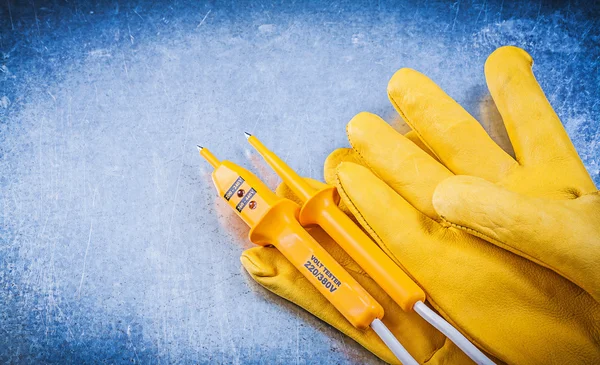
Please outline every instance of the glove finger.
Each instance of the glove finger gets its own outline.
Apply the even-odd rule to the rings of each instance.
[[[333,151],[326,159],[324,165],[324,177],[327,184],[335,186],[337,179],[337,166],[343,162],[351,162],[364,165],[364,162],[358,154],[351,148],[340,148]],[[357,222],[354,216],[346,205],[342,199],[338,204],[339,208],[354,221]]]
[[[342,162],[353,162],[358,164],[365,165],[365,163],[355,150],[351,148],[340,148],[333,151],[326,159],[324,165],[324,179],[327,184],[334,185],[336,180],[336,167]],[[423,142],[414,131],[410,130],[404,136],[428,154],[437,161],[437,157],[435,155]]]
[[[404,119],[445,166],[456,174],[464,174],[482,177],[490,181],[498,181],[517,163],[492,140],[479,123],[463,108],[432,81],[424,75],[414,70],[405,68],[396,72],[389,82],[388,87],[388,97],[396,109]]]
[[[600,302],[600,271],[596,269],[600,259],[595,243],[581,244],[581,237],[594,237],[586,225],[582,227],[580,211],[571,208],[581,202],[549,200],[530,197],[507,190],[482,179],[468,176],[456,176],[442,182],[435,191],[433,202],[435,208],[442,218],[458,228],[482,238],[514,253],[551,269],[584,289]],[[564,243],[571,243],[567,248]],[[580,227],[576,231],[572,227]]]
[[[531,56],[522,49],[512,46],[506,46],[498,49],[489,56],[485,64],[485,74],[490,93],[502,117],[515,152],[517,161],[523,165],[547,162],[557,158],[579,158],[562,124],[535,78],[532,71],[533,60]]]
[[[326,159],[324,165],[324,176],[326,183],[330,185],[334,185],[337,179],[336,174],[336,170],[338,165],[343,162],[350,162],[360,164],[364,164],[360,156],[351,148],[340,148],[333,151]]]
[[[267,289],[289,301],[298,305],[352,338],[386,362],[395,364],[399,362],[373,331],[369,329],[362,331],[355,328],[325,299],[278,250],[272,247],[255,247],[244,252],[241,258],[242,264],[254,280]],[[386,314],[382,320],[403,345],[419,363],[423,363],[440,349],[457,355],[465,362],[465,356],[458,354],[456,347],[452,344],[447,345],[444,337],[415,313],[405,313],[391,299],[370,277],[350,269],[343,264],[349,272],[384,308]],[[316,237],[338,262],[345,262],[352,266],[358,266],[342,251],[329,251],[334,246],[338,246],[330,239],[323,240]]]
[[[429,217],[434,219],[438,218],[431,202],[431,198],[438,183],[453,175],[450,171],[429,155],[405,137],[397,132],[377,115],[366,113],[359,113],[347,125],[348,138],[353,148],[371,170],[376,175],[414,207]]]
[[[255,281],[270,291],[287,300],[298,305],[322,320],[335,327],[343,333],[353,338],[362,345],[389,363],[394,362],[394,357],[384,345],[378,341],[377,335],[372,330],[362,331],[355,328],[321,295],[275,247],[255,247],[243,252],[240,259],[244,267]]]
[[[442,228],[439,224],[416,209],[380,179],[370,170],[364,166],[349,162],[344,162],[338,165],[336,186],[340,195],[353,214],[363,227],[380,246],[396,263],[402,266],[394,251],[387,243],[394,242],[406,242],[408,247],[414,241],[421,242],[430,238],[430,234]],[[419,261],[422,257],[411,257],[415,260]],[[411,271],[405,270],[409,275]],[[394,222],[402,222],[400,225]],[[381,212],[385,212],[383,217]]]

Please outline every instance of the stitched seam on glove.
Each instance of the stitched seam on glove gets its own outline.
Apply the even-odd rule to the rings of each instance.
[[[535,263],[541,266],[549,269],[576,285],[584,291],[587,292],[583,287],[583,283],[580,283],[575,279],[552,266],[547,264],[542,261],[519,250],[503,242],[489,236],[474,229],[451,222],[442,216],[442,220],[451,226],[458,229],[465,231],[490,243]]]
[[[361,153],[359,149],[355,147],[355,145],[348,131],[348,126],[346,126],[346,134],[353,151],[358,155],[360,159],[369,169],[373,174],[381,180],[385,182],[383,178],[376,173],[372,167],[364,157]],[[440,223],[442,223],[428,216],[421,212],[425,217],[435,222]],[[339,185],[341,185],[341,183],[337,177],[337,173],[336,175],[336,181],[337,179]],[[410,205],[414,207],[415,206],[409,203]],[[386,183],[388,186],[390,185]],[[390,254],[387,255],[390,256]]]
[[[349,133],[348,128],[348,124],[346,127],[346,135],[349,142],[353,150],[357,153],[361,160],[369,169],[376,176],[381,179],[381,177],[376,173],[368,162],[361,153],[360,151],[355,145],[352,138]],[[340,182],[336,173],[336,179],[338,180],[338,184]]]
[[[442,162],[443,160],[442,159],[436,152],[427,142],[423,137],[419,131],[420,130],[416,129],[414,125],[395,101],[395,100],[388,91],[388,98],[391,102],[400,115],[404,120],[418,136],[422,143],[428,147],[431,152],[435,155],[438,160],[438,161]]]
[[[253,261],[252,261],[251,257],[245,254],[245,252],[242,252],[241,257],[242,258],[246,259],[251,265],[257,269],[261,268]],[[251,274],[260,277],[262,277],[266,275],[255,274]],[[268,275],[271,276],[273,275]]]
[[[444,223],[448,224],[447,228],[453,227],[459,229],[484,240],[492,244],[505,249],[505,250],[509,251],[536,263],[542,266],[552,269],[554,269],[549,266],[544,264],[536,259],[517,249],[505,243],[472,228],[454,223],[448,220],[444,216],[440,216]]]

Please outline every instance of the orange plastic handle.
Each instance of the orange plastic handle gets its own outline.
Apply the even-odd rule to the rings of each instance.
[[[304,203],[299,216],[300,223],[304,226],[317,224],[322,227],[382,288],[404,311],[410,312],[417,301],[425,301],[426,296],[424,292],[381,248],[344,213],[338,208],[339,196],[335,187],[330,186],[320,190],[313,188],[289,166],[254,136],[249,136],[248,141],[281,178],[284,182]]]
[[[303,226],[316,224],[322,227],[382,288],[404,311],[409,312],[417,301],[424,301],[426,296],[423,290],[383,251],[336,205],[339,200],[335,187],[328,187],[319,191],[306,201],[302,208],[300,215],[300,221]]]
[[[365,329],[377,318],[382,319],[384,312],[382,306],[325,250],[314,239],[298,222],[299,206],[290,200],[278,197],[252,173],[245,169],[228,161],[219,162],[208,150],[203,149],[200,154],[216,167],[212,174],[213,181],[220,195],[236,213],[251,227],[249,237],[252,242],[261,245],[274,245],[331,304],[356,328]]]
[[[324,249],[318,244],[298,222],[295,216],[300,208],[290,200],[282,200],[271,209],[260,223],[252,229],[249,236],[251,241],[258,244],[272,243],[302,274],[314,287],[318,289],[339,312],[356,328],[365,329],[377,318],[382,319],[384,312],[382,306]]]

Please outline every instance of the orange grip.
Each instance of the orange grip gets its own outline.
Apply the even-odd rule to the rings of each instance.
[[[318,289],[353,326],[360,329],[366,329],[377,318],[381,319],[384,313],[383,308],[349,273],[314,240],[298,222],[295,217],[298,208],[296,204],[287,200],[283,200],[273,206],[260,223],[252,229],[249,236],[251,241],[257,244],[272,244]]]
[[[300,207],[292,201],[278,197],[252,173],[228,161],[219,162],[207,149],[201,149],[200,154],[216,167],[212,174],[214,184],[219,194],[236,213],[241,218],[250,226],[249,240],[260,245],[274,245],[338,310],[355,328],[366,329],[377,318],[381,319],[384,314],[383,308],[361,285],[322,248],[300,224],[297,219]]]
[[[334,187],[328,187],[314,194],[304,205],[300,214],[300,222],[304,225],[316,224],[322,227],[382,288],[404,311],[409,312],[417,301],[424,301],[426,296],[422,289],[386,254],[382,251],[383,250],[343,212],[339,208],[336,203],[337,201]]]

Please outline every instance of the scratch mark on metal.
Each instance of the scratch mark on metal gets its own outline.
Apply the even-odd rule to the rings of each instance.
[[[201,21],[197,26],[196,29],[198,29],[204,22],[210,13],[211,13],[212,9],[210,10],[209,10]]]
[[[131,325],[128,324],[126,333],[128,337],[128,339],[134,351],[135,356],[137,360],[137,363],[140,363],[136,347],[133,342],[132,340],[131,333]],[[135,360],[134,363],[136,363]]]
[[[258,124],[263,115],[264,109],[264,104],[257,118],[254,125],[251,130],[250,128],[250,133],[254,133],[252,132],[255,131]]]
[[[10,4],[10,0],[7,0],[7,4],[10,20],[11,24],[11,28],[14,32],[14,27],[12,15]]]
[[[133,12],[142,20],[144,20],[144,19],[134,8]]]
[[[455,3],[456,7],[456,11],[455,16],[453,21],[452,30],[456,29],[455,28],[456,22],[460,8],[460,1],[459,1]]]
[[[77,298],[79,299],[81,294],[81,290],[85,275],[86,266],[88,253],[91,241],[91,236],[93,228],[93,222],[94,221],[90,220],[90,225],[88,238],[87,245],[84,257],[83,267],[80,281],[79,285]]]
[[[134,40],[135,38],[131,33],[131,29],[129,23],[127,26],[130,39],[131,44],[134,44]]]
[[[32,7],[34,12],[35,22],[37,28],[38,36],[40,36],[41,35],[40,30],[39,24],[39,20],[37,16],[37,12],[35,8],[35,4],[36,3],[32,2]]]

